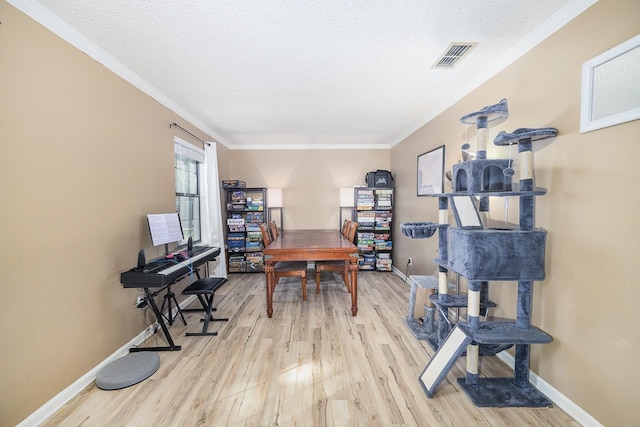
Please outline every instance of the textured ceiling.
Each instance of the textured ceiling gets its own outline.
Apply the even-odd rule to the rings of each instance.
[[[8,0],[15,5],[215,137],[219,141],[232,149],[280,148],[390,148],[592,4],[596,0],[350,0],[279,0],[261,1],[219,0],[146,0],[40,0],[36,2]],[[479,43],[453,70],[434,70],[432,66],[451,42],[475,42]],[[486,104],[496,102],[503,96],[497,92]]]

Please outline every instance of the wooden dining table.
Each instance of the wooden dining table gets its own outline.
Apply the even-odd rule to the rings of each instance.
[[[351,305],[352,316],[357,316],[357,283],[358,261],[358,250],[357,246],[344,237],[339,230],[325,229],[311,229],[307,230],[286,230],[276,239],[264,249],[264,268],[266,279],[267,316],[271,319],[273,312],[273,294],[276,284],[274,266],[278,261],[316,261],[343,260],[349,262],[349,267],[351,287]]]

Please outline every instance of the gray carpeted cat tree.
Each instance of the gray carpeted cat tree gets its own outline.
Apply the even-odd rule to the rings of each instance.
[[[529,383],[529,361],[531,344],[543,344],[552,342],[552,337],[531,324],[531,315],[533,283],[544,279],[546,230],[534,228],[535,198],[546,194],[546,190],[534,187],[533,154],[533,143],[555,137],[559,132],[554,128],[521,128],[509,133],[501,131],[494,140],[494,144],[501,146],[518,145],[519,182],[513,182],[513,159],[487,159],[488,122],[504,120],[508,116],[507,101],[503,99],[499,103],[462,117],[460,121],[465,124],[475,124],[477,128],[477,150],[475,158],[453,165],[452,181],[453,193],[433,195],[439,197],[440,220],[437,228],[439,232],[438,257],[435,261],[439,269],[440,282],[444,284],[431,299],[443,314],[450,308],[466,305],[467,319],[447,329],[448,322],[438,321],[439,336],[437,351],[420,376],[420,381],[428,396],[432,398],[436,389],[460,355],[466,354],[466,377],[458,379],[458,383],[475,405],[483,407],[538,407],[551,406],[551,402]],[[488,299],[488,284],[492,282],[517,282],[517,311],[515,320],[499,321],[480,321],[486,309],[493,305]],[[483,225],[480,212],[489,212],[489,197],[519,199],[519,221],[517,225],[500,228],[490,228]],[[478,355],[493,354],[515,345],[514,378],[479,378]],[[448,295],[446,277],[449,270],[467,279],[468,295]],[[413,237],[421,234],[418,225],[431,223],[412,223],[400,225],[404,234]],[[455,217],[455,225],[447,226],[447,214],[450,204]]]

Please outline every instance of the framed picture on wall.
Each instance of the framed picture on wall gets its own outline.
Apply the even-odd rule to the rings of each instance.
[[[443,145],[432,150],[419,155],[417,158],[417,196],[423,196],[435,194],[440,194],[444,192],[444,160],[445,146]]]

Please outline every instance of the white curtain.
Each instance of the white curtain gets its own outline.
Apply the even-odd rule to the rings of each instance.
[[[201,208],[203,217],[202,220],[202,239],[211,246],[220,248],[221,252],[218,259],[219,261],[212,275],[216,277],[227,277],[225,247],[221,203],[219,174],[218,173],[217,151],[216,142],[205,143],[205,154],[203,188],[203,194],[206,198]]]

